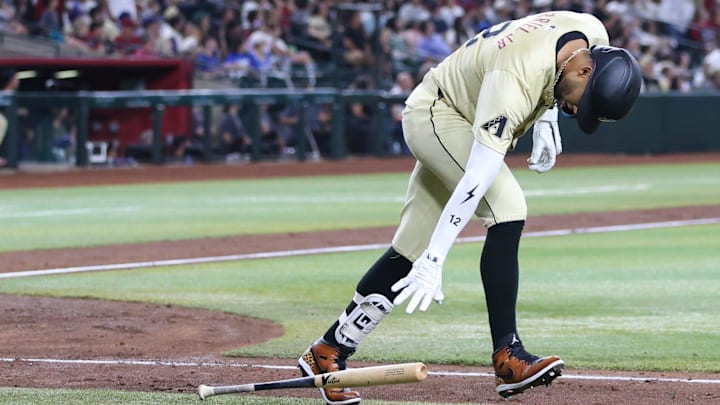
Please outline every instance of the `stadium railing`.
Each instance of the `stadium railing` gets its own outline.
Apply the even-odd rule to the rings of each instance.
[[[403,103],[407,95],[392,95],[385,91],[371,90],[364,91],[329,88],[319,88],[312,90],[264,89],[190,90],[54,93],[16,93],[0,92],[0,108],[4,108],[8,124],[8,131],[3,149],[7,153],[8,167],[15,168],[18,164],[18,120],[16,111],[19,106],[68,107],[76,110],[76,166],[89,165],[87,148],[89,115],[92,108],[127,108],[150,107],[152,111],[152,163],[161,164],[165,161],[163,148],[162,117],[165,106],[201,106],[203,110],[205,131],[203,152],[205,161],[211,161],[209,130],[212,124],[210,111],[211,107],[232,104],[243,104],[257,111],[261,103],[275,103],[298,102],[303,118],[305,109],[314,104],[330,104],[332,108],[332,133],[330,143],[330,158],[339,159],[348,156],[344,135],[346,104],[353,102],[374,106],[374,110],[369,152],[376,156],[384,156],[386,152],[383,144],[387,131],[390,105]],[[720,151],[720,136],[717,136],[720,123],[720,91],[711,91],[702,93],[678,93],[642,94],[631,115],[615,123],[602,125],[596,133],[590,136],[583,134],[572,119],[560,119],[560,126],[565,151],[581,153],[611,153],[646,154]],[[254,139],[251,158],[254,162],[261,159],[259,114],[248,114],[253,118],[246,122],[250,136]],[[515,151],[523,153],[530,151],[532,137],[524,136]],[[306,160],[307,144],[304,140],[296,145],[297,160]],[[302,128],[307,124],[302,117],[297,125]]]
[[[203,110],[204,135],[203,140],[203,160],[211,162],[211,107],[231,104],[243,104],[256,113],[261,103],[280,104],[292,101],[298,103],[300,110],[298,127],[305,128],[305,111],[311,104],[328,104],[332,106],[332,134],[330,144],[330,158],[343,158],[347,155],[344,137],[344,118],[347,102],[361,102],[375,106],[377,112],[374,116],[370,153],[379,156],[383,155],[383,138],[389,117],[386,105],[403,103],[407,95],[392,95],[384,91],[341,90],[332,88],[318,88],[311,90],[263,89],[192,90],[106,91],[56,92],[22,92],[18,93],[0,92],[0,108],[4,108],[8,124],[8,130],[5,148],[8,162],[7,167],[16,168],[18,164],[19,137],[17,107],[39,107],[47,109],[67,107],[75,111],[76,137],[75,166],[87,166],[89,162],[87,148],[90,111],[95,108],[152,108],[152,164],[163,164],[165,159],[163,148],[165,143],[162,131],[162,118],[165,107],[180,106],[200,106]],[[259,114],[250,114],[246,123],[249,134],[253,140],[251,155],[253,162],[261,159],[260,125]],[[296,145],[296,156],[298,160],[305,160],[308,146],[304,139]]]

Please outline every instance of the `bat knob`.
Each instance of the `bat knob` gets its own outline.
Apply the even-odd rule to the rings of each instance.
[[[209,396],[213,394],[212,389],[212,388],[207,386],[203,384],[201,384],[198,388],[198,393],[200,400],[204,400],[206,396]]]

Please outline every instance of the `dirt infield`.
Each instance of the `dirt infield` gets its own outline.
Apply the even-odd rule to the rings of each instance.
[[[282,335],[282,327],[266,321],[204,310],[140,303],[0,295],[0,387],[100,388],[149,391],[193,392],[199,383],[225,384],[297,377],[293,359],[253,359],[224,357],[222,352],[231,348],[263,341]],[[660,381],[655,379],[720,379],[720,373],[663,373],[613,372],[569,368],[550,388],[539,388],[505,401],[494,393],[493,379],[488,376],[473,377],[431,375],[425,383],[362,389],[364,397],[370,399],[429,401],[465,403],[581,404],[699,404],[720,403],[720,384]],[[392,227],[359,230],[226,238],[71,249],[0,253],[1,272],[59,267],[247,253],[273,250],[387,242],[393,233]],[[350,159],[340,162],[268,164],[77,170],[55,173],[19,173],[0,176],[0,189],[77,185],[130,183],[146,181],[177,181],[251,177],[410,170],[413,162],[407,159]],[[720,205],[699,207],[535,217],[528,220],[527,231],[713,217],[720,217]],[[720,161],[720,155],[693,155],[653,157],[566,155],[561,160],[561,165],[712,161]],[[445,371],[489,373],[490,368],[431,365],[430,372]],[[301,397],[319,397],[314,390],[288,390],[281,394]],[[464,234],[482,234],[483,230],[475,223]],[[579,379],[584,375],[613,377],[606,379]],[[97,363],[67,362],[63,360],[103,360]],[[277,368],[250,367],[256,364],[286,366]],[[350,366],[359,367],[371,364],[351,361]],[[523,165],[519,158],[510,161],[511,166]],[[114,363],[110,361],[129,359],[135,362]],[[63,362],[47,362],[38,359],[57,359]],[[641,377],[631,381],[617,377]],[[254,395],[279,395],[273,392]]]

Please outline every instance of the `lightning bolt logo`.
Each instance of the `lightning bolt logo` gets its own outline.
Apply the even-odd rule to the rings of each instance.
[[[477,188],[480,185],[476,185],[474,188],[467,192],[467,198],[460,203],[462,204],[473,198],[475,195],[474,193]]]

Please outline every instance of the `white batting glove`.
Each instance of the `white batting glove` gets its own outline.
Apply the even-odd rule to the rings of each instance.
[[[554,107],[547,110],[534,125],[533,130],[533,146],[531,154],[527,160],[529,169],[542,173],[549,171],[556,164],[556,156],[562,153],[562,143],[558,123],[558,108]]]
[[[442,268],[444,259],[430,254],[426,250],[414,264],[408,275],[395,283],[390,289],[394,292],[402,290],[398,296],[394,299],[393,304],[398,305],[402,304],[406,299],[412,295],[412,297],[406,309],[406,313],[411,314],[419,306],[420,311],[426,311],[430,305],[433,299],[439,303],[444,299],[444,295],[442,291]]]

